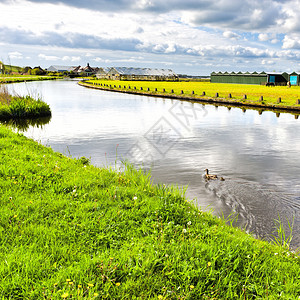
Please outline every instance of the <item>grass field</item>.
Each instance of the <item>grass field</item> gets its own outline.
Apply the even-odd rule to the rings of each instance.
[[[0,125],[0,299],[280,299],[300,299],[300,258],[285,246],[277,246],[255,239],[241,230],[227,225],[222,220],[200,211],[187,201],[178,189],[162,185],[156,186],[151,183],[150,176],[127,165],[119,170],[92,167],[86,158],[70,159]]]
[[[58,77],[50,76],[32,75],[0,75],[0,84],[3,83],[12,83],[28,81],[32,81],[49,80],[58,79]]]
[[[119,88],[120,84],[122,90],[129,90],[129,85],[133,91],[135,86],[140,92],[142,87],[145,93],[149,87],[150,93],[155,94],[155,88],[157,88],[157,93],[161,93],[170,94],[172,89],[175,95],[182,95],[181,90],[186,95],[198,98],[203,98],[203,99],[211,97],[214,98],[218,92],[220,97],[228,100],[232,100],[229,96],[230,93],[233,99],[241,101],[241,100],[245,103],[262,103],[259,98],[263,95],[263,103],[268,105],[287,106],[295,106],[300,107],[300,105],[295,103],[300,99],[300,86],[293,86],[289,88],[285,86],[268,87],[259,85],[231,84],[227,84],[204,82],[170,82],[148,81],[130,81],[96,80],[91,80],[90,83],[111,85]],[[281,97],[281,103],[277,103],[279,97]],[[245,94],[247,95],[247,99],[243,99]],[[206,96],[202,96],[203,92],[205,92]],[[162,92],[164,88],[166,92]]]

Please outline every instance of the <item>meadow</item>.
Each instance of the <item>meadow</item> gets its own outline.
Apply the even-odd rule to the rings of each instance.
[[[51,80],[58,79],[58,77],[54,76],[48,76],[42,75],[44,76],[38,75],[0,75],[0,84],[3,83],[14,83],[28,81],[34,81],[47,80]]]
[[[117,89],[134,91],[134,86],[137,91],[152,94],[170,94],[204,99],[216,98],[216,93],[219,93],[218,98],[230,101],[236,101],[246,103],[272,105],[276,105],[278,108],[286,106],[292,107],[291,106],[300,108],[300,101],[298,105],[298,99],[300,99],[300,86],[293,86],[289,88],[286,86],[281,86],[269,87],[262,85],[230,84],[204,82],[186,81],[173,82],[161,81],[126,81],[104,80],[90,80],[88,83],[98,85],[106,85],[114,87]],[[277,103],[280,96],[281,102]],[[261,96],[263,96],[263,101],[261,101]],[[202,95],[204,91],[206,95]],[[230,93],[232,97],[228,97]]]
[[[297,253],[290,251],[287,238],[280,238],[273,244],[256,239],[242,230],[231,226],[234,219],[222,220],[196,208],[184,196],[184,191],[171,186],[152,184],[150,176],[126,163],[120,168],[112,167],[97,168],[89,164],[89,158],[68,158],[1,125],[0,127],[0,299],[282,299],[298,299],[300,295],[300,259]]]

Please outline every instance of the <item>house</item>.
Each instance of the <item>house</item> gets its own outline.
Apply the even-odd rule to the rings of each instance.
[[[75,73],[80,74],[86,76],[90,76],[96,74],[99,69],[98,67],[91,67],[88,62],[86,67],[80,67],[82,66],[75,67],[72,71]]]
[[[96,77],[99,79],[103,79],[107,78],[108,75],[107,75],[109,71],[109,68],[105,68],[101,67],[99,68],[98,69],[98,70],[96,74]]]
[[[173,81],[178,80],[178,75],[171,70],[169,69],[162,69],[142,68],[138,68],[118,67],[112,67],[107,73],[107,77],[108,79],[117,80],[144,80],[163,81],[168,80]]]

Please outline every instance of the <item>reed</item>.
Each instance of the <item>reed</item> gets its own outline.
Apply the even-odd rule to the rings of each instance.
[[[35,99],[28,95],[27,96],[11,95],[8,91],[6,86],[0,86],[0,119],[5,120],[11,119],[32,118],[51,116],[50,106],[39,98]]]

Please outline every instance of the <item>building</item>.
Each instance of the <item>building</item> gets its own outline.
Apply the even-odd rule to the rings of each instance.
[[[171,70],[169,69],[160,69],[142,68],[138,68],[118,67],[111,67],[107,73],[107,77],[108,79],[117,80],[143,80],[164,81],[168,80],[173,81],[178,80],[178,75]]]
[[[107,78],[109,70],[109,68],[106,68],[100,67],[97,72],[96,75],[97,78],[99,79],[103,79]]]
[[[46,70],[49,72],[60,72],[60,73],[73,71],[76,67],[77,66],[64,66],[56,65],[52,65]]]
[[[49,72],[57,72],[61,73],[66,72],[72,72],[79,75],[88,76],[95,74],[100,69],[96,67],[96,68],[90,66],[88,62],[86,67],[78,66],[66,66],[54,65],[50,66],[47,70]]]
[[[289,80],[291,85],[300,85],[300,77],[299,79],[300,75],[298,73],[294,72],[290,74],[289,75]]]
[[[257,84],[264,85],[270,83],[276,85],[287,85],[287,82],[290,81],[290,75],[287,73],[263,72],[259,73],[255,72],[252,73],[246,72],[245,73],[239,72],[238,73],[232,72],[231,73],[225,72],[224,73],[220,72],[216,73],[214,71],[211,75],[211,83],[225,83],[248,84]]]
[[[86,76],[90,76],[96,74],[99,69],[98,67],[91,67],[88,62],[86,67],[83,67],[79,66],[73,69],[72,71],[75,73],[80,74]]]

